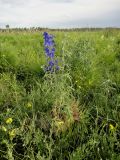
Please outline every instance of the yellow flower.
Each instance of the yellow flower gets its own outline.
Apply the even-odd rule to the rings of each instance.
[[[5,132],[7,131],[6,127],[2,126],[2,130]]]
[[[62,131],[64,128],[64,121],[60,120],[56,120],[55,123],[56,128],[57,127],[56,129],[58,129],[55,131],[59,132],[57,131]]]
[[[16,129],[12,129],[14,130],[9,131],[9,135],[11,139],[12,138],[15,137],[16,133]]]
[[[61,126],[65,123],[62,121],[61,121],[57,122],[58,127],[59,126]]]
[[[8,118],[7,120],[6,118],[6,124],[10,124],[14,121],[13,120],[12,118]]]
[[[109,126],[110,130],[114,130],[115,128],[111,123]]]
[[[27,108],[32,108],[32,103],[30,102],[27,103]]]

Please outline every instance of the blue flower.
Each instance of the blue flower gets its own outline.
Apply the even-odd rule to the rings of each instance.
[[[55,48],[50,49],[46,47],[45,48],[46,57],[47,56],[50,58],[54,58]]]
[[[56,66],[56,71],[57,71],[61,68],[59,66]]]
[[[49,47],[54,46],[54,44],[53,35],[50,35],[46,32],[45,31],[43,35],[44,37],[44,46]]]
[[[43,33],[44,38],[48,36],[48,33],[46,32]]]
[[[49,56],[50,58],[54,58],[55,48],[52,48],[50,51]]]
[[[45,50],[47,57],[49,54],[49,50],[46,46],[45,48]]]
[[[58,61],[56,60],[55,59],[55,43],[53,37],[54,39],[53,35],[51,35],[46,32],[43,33],[44,39],[44,48],[45,52],[48,62],[47,66],[45,66],[45,71],[47,72],[48,71],[52,73],[52,72],[57,71],[60,69],[58,65]]]
[[[54,66],[54,61],[50,60],[49,62],[49,66]]]

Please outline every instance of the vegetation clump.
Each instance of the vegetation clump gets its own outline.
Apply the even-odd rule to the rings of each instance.
[[[7,160],[84,160],[120,160],[120,84],[120,30],[100,30],[79,32],[75,30],[70,32],[66,31],[48,31],[51,33],[45,32],[34,32],[22,31],[24,32],[12,31],[9,28],[9,32],[0,33],[0,160]]]

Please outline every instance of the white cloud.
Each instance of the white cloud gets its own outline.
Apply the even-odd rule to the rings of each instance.
[[[33,26],[54,27],[69,27],[74,26],[74,27],[90,25],[88,26],[103,26],[107,25],[116,26],[120,26],[119,16],[120,12],[120,0],[67,0],[30,0],[26,1],[22,0],[21,1],[17,0],[0,0],[0,23],[4,25],[8,23],[12,26]]]

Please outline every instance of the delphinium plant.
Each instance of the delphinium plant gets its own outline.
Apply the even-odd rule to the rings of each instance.
[[[57,71],[61,68],[58,66],[58,60],[55,59],[55,47],[54,36],[50,34],[49,34],[46,32],[45,31],[43,35],[44,37],[44,48],[47,60],[47,65],[45,67],[45,71],[48,72],[52,73]]]
[[[45,72],[48,74],[46,74],[44,83],[47,84],[48,88],[47,91],[49,89],[52,100],[52,109],[51,107],[53,114],[53,126],[56,126],[57,130],[64,130],[63,127],[64,129],[63,125],[68,127],[73,121],[72,109],[71,105],[73,104],[74,99],[72,95],[71,76],[70,78],[69,71],[67,70],[65,70],[59,67],[58,62],[61,64],[56,58],[55,51],[55,47],[54,36],[46,32],[45,31],[43,35],[44,37],[44,48],[47,61],[47,65],[45,65]],[[60,123],[63,126],[59,126],[59,121]],[[57,72],[60,71],[60,68],[62,72]],[[62,118],[63,116],[64,118]],[[64,121],[62,120],[64,119]],[[64,61],[63,62],[64,64]],[[59,74],[56,74],[57,73]],[[48,94],[48,91],[47,92]]]

